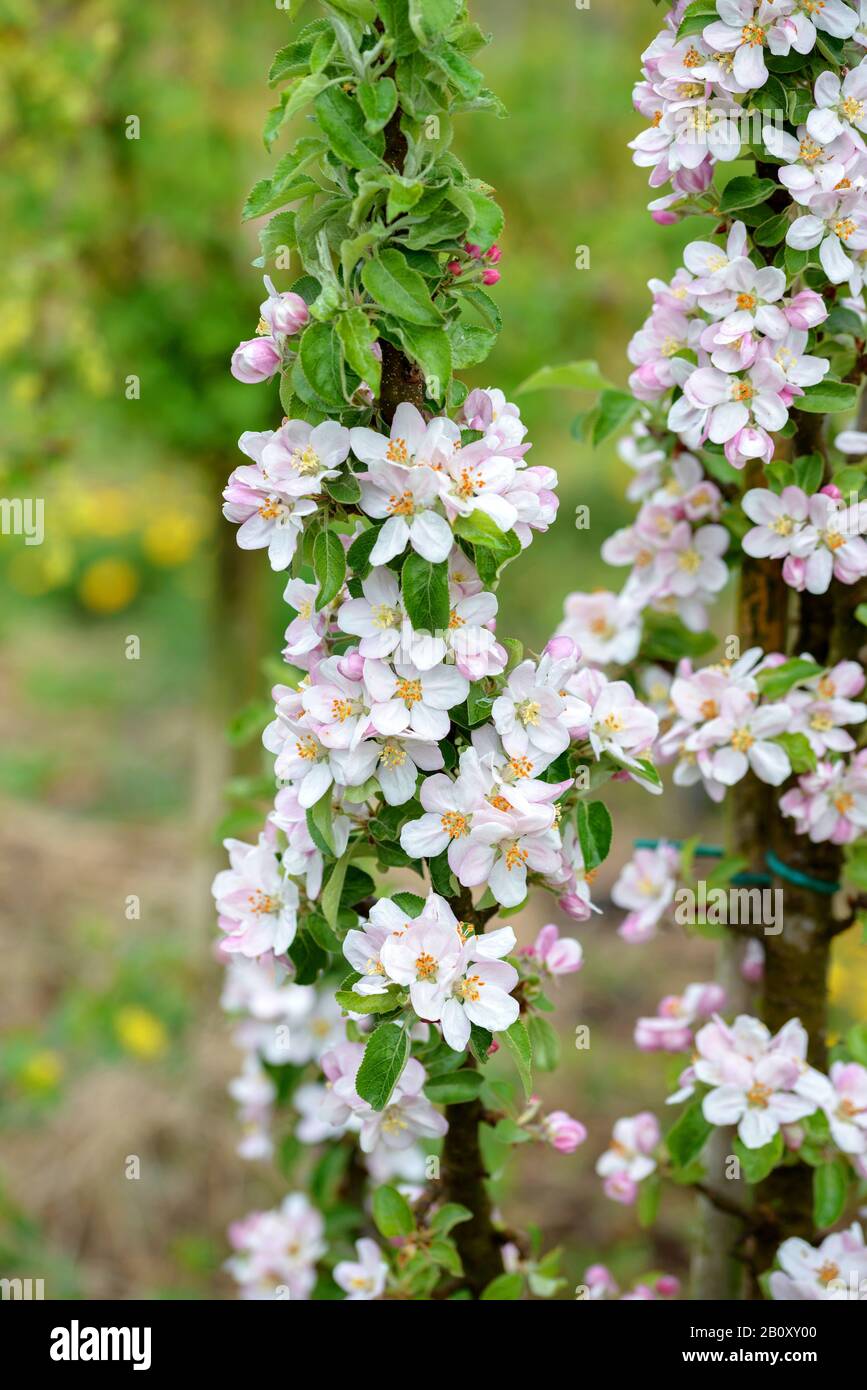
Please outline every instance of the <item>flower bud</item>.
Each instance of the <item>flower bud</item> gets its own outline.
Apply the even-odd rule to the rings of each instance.
[[[271,379],[280,367],[281,355],[276,343],[270,336],[261,336],[241,343],[232,355],[230,372],[238,380],[247,384],[254,384]]]

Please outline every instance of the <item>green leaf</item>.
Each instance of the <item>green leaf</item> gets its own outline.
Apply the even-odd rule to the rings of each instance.
[[[769,700],[780,700],[794,685],[821,675],[824,668],[813,661],[803,658],[795,658],[775,667],[759,672],[756,678],[759,692]]]
[[[598,411],[592,429],[592,441],[594,446],[598,446],[602,441],[620,429],[637,414],[641,407],[639,402],[629,393],[606,388],[602,392],[599,400]]]
[[[800,732],[796,733],[785,733],[774,737],[772,741],[780,745],[786,752],[791,763],[793,773],[797,775],[815,771],[817,767],[817,757],[811,746],[806,734]]]
[[[719,17],[714,0],[692,0],[684,12],[677,34],[678,39],[693,34],[702,32],[709,24],[719,21]]]
[[[478,1025],[472,1023],[469,1046],[470,1052],[480,1065],[484,1065],[488,1058],[488,1053],[493,1041],[493,1035],[487,1030],[482,1028]]]
[[[477,325],[459,321],[449,326],[449,338],[451,346],[452,363],[454,370],[461,370],[467,367],[477,365],[485,361],[496,344],[498,334],[494,330]]]
[[[372,133],[366,129],[364,114],[359,104],[338,86],[330,86],[318,95],[314,104],[315,114],[321,128],[327,137],[332,150],[340,161],[356,169],[380,167],[385,147],[384,137],[381,132]]]
[[[384,1110],[404,1069],[410,1053],[410,1041],[408,1031],[396,1023],[383,1023],[369,1038],[356,1079],[357,1094],[377,1111]]]
[[[511,1054],[516,1064],[527,1100],[532,1092],[532,1048],[529,1035],[522,1021],[518,1019],[510,1028],[498,1035]]]
[[[410,323],[425,326],[438,326],[442,321],[442,315],[432,302],[427,285],[423,277],[409,266],[404,256],[395,248],[385,248],[376,259],[368,260],[362,269],[361,278],[365,289],[380,306],[396,317]]]
[[[814,1169],[813,1174],[813,1218],[817,1228],[824,1229],[834,1225],[840,1218],[845,1207],[848,1192],[850,1168],[844,1158],[838,1157]]]
[[[666,1136],[666,1144],[673,1161],[678,1167],[684,1167],[698,1157],[713,1127],[704,1117],[701,1099],[695,1099],[681,1114]]]
[[[749,208],[765,202],[777,191],[778,186],[775,181],[749,175],[734,177],[726,186],[719,201],[720,212],[724,214],[734,211]]]
[[[859,316],[855,312],[840,305],[835,305],[831,310],[827,318],[821,326],[820,331],[825,335],[842,334],[850,335],[858,339],[863,339],[865,334],[865,328]]]
[[[542,1071],[553,1071],[560,1061],[560,1043],[558,1034],[549,1021],[533,1013],[528,1020],[528,1029],[534,1062]]]
[[[335,412],[343,410],[346,404],[340,371],[341,351],[340,341],[331,324],[313,322],[306,328],[300,342],[300,364],[305,378],[316,395],[327,407]]]
[[[787,232],[790,220],[787,214],[783,213],[767,219],[758,226],[753,233],[753,240],[756,245],[763,246],[775,246],[782,242]]]
[[[749,1149],[737,1136],[734,1141],[734,1153],[739,1161],[743,1177],[749,1184],[756,1184],[764,1180],[768,1175],[780,1162],[784,1153],[784,1145],[782,1133],[778,1132],[770,1142],[757,1149]]]
[[[613,832],[612,819],[606,806],[600,801],[589,802],[579,801],[576,807],[576,817],[578,836],[586,871],[593,871],[603,862],[609,853]]]
[[[504,224],[504,215],[502,210],[492,199],[477,191],[464,188],[460,190],[471,206],[473,213],[473,220],[468,230],[468,238],[473,244],[478,244],[483,251],[487,251],[502,233]]]
[[[662,1184],[658,1173],[653,1173],[640,1183],[637,1207],[638,1222],[642,1229],[646,1229],[654,1224],[658,1213],[662,1191]]]
[[[372,1197],[372,1212],[375,1225],[382,1236],[387,1239],[410,1235],[415,1228],[415,1222],[411,1208],[401,1193],[391,1186],[383,1186],[374,1190]]]
[[[313,551],[313,564],[315,576],[319,586],[319,594],[316,601],[316,610],[320,611],[340,593],[344,583],[346,572],[346,558],[344,549],[338,534],[330,529],[319,532],[315,539]]]
[[[454,525],[454,533],[475,546],[498,548],[507,540],[507,536],[487,513],[478,508],[466,515],[458,517]]]
[[[313,39],[291,42],[279,50],[275,56],[268,74],[269,85],[274,85],[290,76],[301,75],[308,71],[313,44]],[[327,25],[327,21],[319,21],[323,28]]]
[[[430,50],[429,56],[433,63],[445,73],[450,83],[459,95],[471,102],[480,92],[483,81],[483,74],[457,48],[446,42],[442,42]]]
[[[439,1208],[429,1222],[429,1229],[443,1236],[448,1235],[454,1227],[465,1222],[473,1219],[473,1214],[468,1208],[456,1203],[447,1203]]]
[[[795,398],[792,403],[795,409],[811,413],[827,414],[854,410],[857,404],[858,393],[855,385],[842,382],[826,377],[822,382],[806,388],[803,396]]]
[[[824,471],[824,459],[820,454],[814,453],[796,458],[794,462],[794,484],[810,495],[817,491],[821,485]]]
[[[357,97],[365,118],[365,127],[369,133],[375,133],[383,129],[391,118],[397,106],[397,91],[394,81],[389,77],[383,77],[376,81],[367,81],[360,84],[357,89]]]
[[[524,381],[517,389],[517,394],[544,389],[574,389],[588,391],[598,391],[610,386],[594,360],[576,361],[558,366],[550,366],[541,368]]]
[[[448,30],[458,17],[461,9],[461,0],[409,0],[408,16],[410,25],[417,40],[423,46],[427,46]]]
[[[371,526],[365,530],[352,542],[347,553],[347,563],[352,573],[360,578],[364,578],[370,569],[370,555],[377,541],[381,526]]]
[[[432,563],[413,551],[407,557],[403,564],[401,580],[403,600],[410,622],[415,630],[435,633],[448,628],[450,608],[447,561]]]
[[[323,485],[326,493],[336,501],[346,506],[354,506],[360,500],[361,490],[359,482],[351,472],[347,472],[335,479],[326,480]]]
[[[442,401],[452,375],[452,350],[449,337],[444,329],[401,323],[399,329],[401,340],[408,356],[419,365],[426,379],[427,395]]]
[[[306,813],[308,829],[318,848],[331,856],[335,856],[335,849],[333,837],[333,823],[334,819],[332,790],[330,786],[319,800]]]
[[[480,1296],[480,1301],[516,1301],[522,1298],[524,1284],[523,1275],[519,1273],[505,1273],[498,1276],[485,1287]]]
[[[341,314],[336,321],[336,330],[343,347],[345,357],[351,368],[370,388],[375,398],[379,396],[381,381],[381,363],[372,350],[377,338],[377,331],[362,307],[353,307]]]
[[[462,1069],[453,1073],[430,1079],[424,1086],[425,1095],[434,1103],[443,1105],[468,1102],[477,1098],[483,1084],[483,1077],[479,1072],[469,1069]]]
[[[335,993],[335,1000],[341,1008],[349,1012],[357,1014],[370,1015],[393,1012],[398,1006],[398,991],[389,991],[383,994],[365,995],[359,994],[353,990],[342,988]]]
[[[281,247],[291,250],[295,245],[295,223],[296,215],[294,211],[286,211],[277,214],[259,231],[259,238],[261,253],[260,262],[263,267],[273,260]]]
[[[327,955],[321,948],[311,933],[304,931],[298,933],[288,949],[288,954],[295,968],[293,979],[297,985],[312,985],[318,978],[321,970],[328,964]]]
[[[337,928],[340,906],[340,900],[344,882],[349,864],[351,851],[347,850],[341,858],[336,863],[322,892],[320,904],[327,923],[333,928]]]

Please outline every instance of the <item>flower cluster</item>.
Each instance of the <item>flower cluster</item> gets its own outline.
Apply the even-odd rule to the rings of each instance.
[[[442,415],[426,421],[414,404],[404,402],[395,413],[389,437],[363,426],[349,429],[332,420],[313,426],[303,420],[285,420],[278,430],[243,434],[238,445],[252,462],[234,469],[224,492],[224,517],[239,525],[238,544],[245,549],[267,548],[272,568],[284,571],[292,562],[305,518],[327,515],[331,498],[352,494],[360,512],[376,524],[375,543],[368,553],[370,565],[380,567],[410,551],[435,564],[447,561],[454,547],[456,522],[494,528],[494,534],[515,535],[522,548],[530,544],[533,531],[545,531],[557,515],[556,475],[551,468],[526,465],[525,431],[516,408],[498,401],[501,393],[476,390],[466,398],[463,419],[475,422],[465,426]],[[505,429],[498,423],[501,410],[508,414]],[[480,431],[473,426],[488,421]]]

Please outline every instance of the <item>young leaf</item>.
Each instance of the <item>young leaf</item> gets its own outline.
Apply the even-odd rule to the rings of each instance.
[[[845,1207],[849,1182],[849,1168],[845,1158],[836,1158],[814,1169],[813,1176],[813,1214],[816,1227],[824,1229],[833,1225],[838,1221]]]
[[[317,96],[314,105],[315,114],[321,128],[327,137],[332,150],[339,160],[355,169],[376,168],[381,166],[385,143],[382,133],[370,133],[365,126],[365,116],[359,104],[340,87],[331,85]]]
[[[356,306],[342,313],[336,320],[336,328],[349,366],[368,384],[375,398],[379,395],[381,380],[381,363],[372,350],[377,337],[377,332],[364,310]]]
[[[480,1296],[480,1301],[519,1301],[523,1292],[523,1275],[519,1273],[506,1273],[498,1276],[485,1287]]]
[[[434,41],[454,23],[461,10],[461,0],[409,0],[409,23],[420,45],[426,46]]]
[[[749,176],[738,176],[730,180],[723,191],[720,201],[720,211],[725,214],[733,211],[750,208],[767,201],[777,190],[778,185],[772,180]]]
[[[510,1028],[498,1035],[511,1054],[516,1064],[526,1097],[528,1100],[532,1092],[532,1048],[529,1035],[522,1021],[518,1019]]]
[[[410,552],[403,564],[402,575],[402,591],[404,604],[414,630],[435,633],[448,627],[450,612],[448,580],[448,565],[446,561],[436,564],[426,560],[415,552]]]
[[[795,409],[812,413],[827,414],[854,410],[857,404],[858,394],[855,384],[841,382],[827,377],[822,382],[805,388],[804,395],[795,399],[792,403]]]
[[[761,672],[756,677],[759,692],[769,700],[780,700],[788,691],[794,685],[821,675],[823,668],[812,660],[796,658]]]
[[[410,1235],[415,1228],[415,1222],[410,1206],[404,1197],[393,1186],[382,1186],[375,1190],[372,1197],[372,1210],[374,1222],[381,1235],[387,1239]]]
[[[469,1102],[477,1097],[483,1084],[483,1077],[478,1071],[463,1069],[450,1074],[432,1078],[426,1083],[424,1090],[428,1099],[437,1104],[452,1104]]]
[[[591,871],[597,868],[606,858],[610,849],[613,831],[611,816],[603,802],[598,801],[590,802],[579,801],[576,808],[577,828],[585,869]]]
[[[408,1031],[396,1023],[383,1023],[369,1038],[356,1079],[357,1094],[377,1111],[384,1109],[405,1066],[410,1053],[410,1041]]]
[[[412,324],[438,326],[442,321],[442,315],[433,303],[425,279],[409,266],[403,254],[394,248],[385,248],[378,258],[366,261],[361,273],[362,283],[373,299],[383,308],[396,317]]]
[[[337,533],[331,530],[319,531],[315,539],[313,551],[313,564],[315,576],[319,586],[319,592],[316,602],[316,610],[320,611],[339,594],[343,586],[346,574],[346,556],[343,545]]]
[[[397,89],[391,77],[383,77],[374,82],[369,81],[359,84],[357,91],[358,100],[365,118],[365,128],[370,133],[375,133],[383,129],[393,115],[397,105]]]
[[[673,1162],[679,1167],[684,1167],[697,1158],[714,1127],[704,1117],[701,1100],[695,1099],[681,1114],[666,1136],[666,1143]]]
[[[734,1141],[734,1152],[740,1163],[742,1175],[748,1183],[755,1184],[763,1181],[782,1159],[784,1151],[783,1135],[779,1131],[772,1140],[758,1149],[748,1149],[738,1137]]]

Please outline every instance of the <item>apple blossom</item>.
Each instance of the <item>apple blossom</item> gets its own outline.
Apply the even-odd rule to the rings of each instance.
[[[334,1267],[334,1281],[343,1289],[347,1296],[347,1301],[368,1301],[378,1298],[384,1291],[388,1271],[388,1267],[376,1243],[368,1238],[362,1238],[356,1242],[357,1261],[341,1261]]]
[[[860,1225],[853,1223],[848,1230],[827,1235],[817,1248],[800,1238],[790,1238],[784,1241],[777,1252],[777,1260],[781,1267],[771,1273],[769,1283],[771,1298],[775,1300],[804,1301],[867,1301],[867,1248]]]

